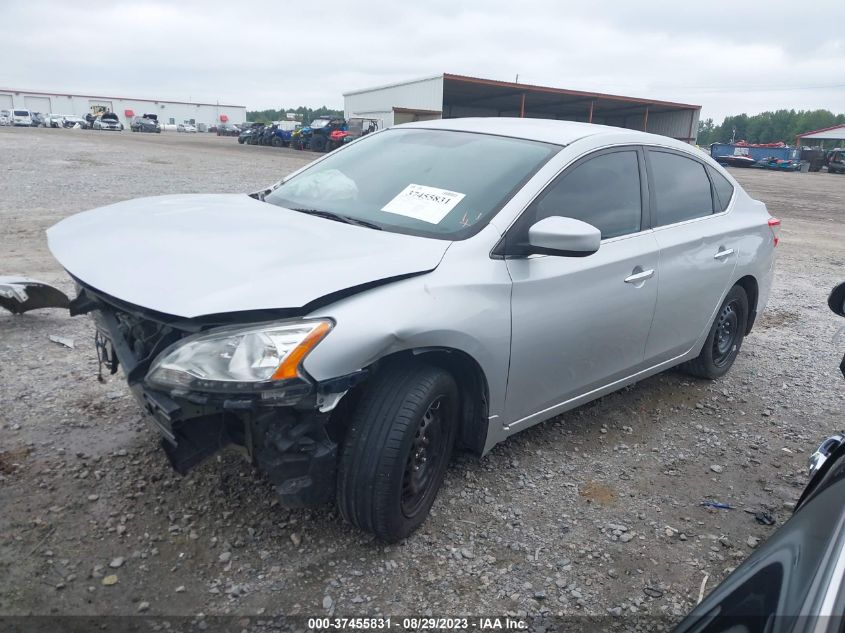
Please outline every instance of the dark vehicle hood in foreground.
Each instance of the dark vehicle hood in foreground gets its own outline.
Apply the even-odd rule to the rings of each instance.
[[[430,271],[438,266],[450,242],[375,230],[308,215],[265,203],[243,194],[165,195],[126,201],[74,215],[47,229],[49,248],[61,265],[72,275],[89,286],[122,301],[162,313],[187,318],[241,311],[299,308],[328,295],[398,277]]]

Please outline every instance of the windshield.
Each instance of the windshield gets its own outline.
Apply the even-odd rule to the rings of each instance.
[[[15,110],[14,112],[15,116],[19,116],[23,117],[26,116],[30,116],[30,115],[29,111],[23,110]]]
[[[329,121],[328,119],[317,119],[313,120],[310,126],[313,130],[315,128],[318,129],[324,127],[328,125]]]
[[[322,211],[377,225],[384,230],[443,239],[464,239],[482,229],[510,198],[561,147],[535,141],[456,131],[399,128],[368,136],[335,153],[290,179],[264,198],[266,202],[289,208]]]

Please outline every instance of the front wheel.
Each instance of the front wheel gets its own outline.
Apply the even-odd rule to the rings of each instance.
[[[733,364],[742,345],[747,326],[749,309],[747,295],[744,289],[737,285],[730,290],[717,313],[701,352],[697,358],[686,363],[684,367],[689,373],[700,378],[715,379],[725,375]]]
[[[406,537],[419,527],[426,519],[444,478],[455,441],[458,424],[459,399],[457,386],[452,376],[445,370],[424,363],[390,364],[376,375],[366,389],[353,414],[342,452],[338,477],[338,507],[346,520],[388,542],[396,542]]]

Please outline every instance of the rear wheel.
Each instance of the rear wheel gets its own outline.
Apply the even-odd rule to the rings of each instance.
[[[458,423],[459,402],[456,383],[448,372],[434,366],[407,363],[388,365],[375,376],[355,409],[343,448],[338,477],[338,506],[345,519],[362,529],[374,533],[382,540],[394,542],[406,537],[419,527],[426,518],[444,478],[454,444]]]
[[[282,141],[280,137],[274,136],[272,139],[271,143],[273,147],[282,147]]]
[[[686,363],[683,368],[693,375],[702,378],[713,379],[723,376],[731,368],[742,345],[747,325],[749,309],[747,294],[741,286],[734,286],[726,297],[717,313],[701,352],[697,358]]]

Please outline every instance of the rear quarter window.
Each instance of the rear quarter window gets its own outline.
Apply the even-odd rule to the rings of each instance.
[[[727,209],[734,193],[734,187],[724,176],[715,169],[709,168],[708,170],[716,192],[716,199],[714,200],[717,212],[722,212]]]

